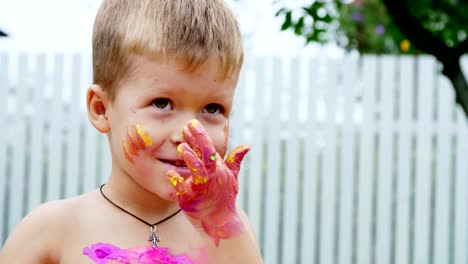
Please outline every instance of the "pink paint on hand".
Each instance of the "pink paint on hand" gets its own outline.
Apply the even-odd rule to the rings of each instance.
[[[198,121],[192,120],[182,131],[186,143],[181,143],[178,148],[179,154],[184,160],[191,171],[191,176],[185,179],[172,170],[168,172],[167,176],[177,192],[177,197],[179,204],[182,209],[191,219],[195,220],[195,224],[200,223],[205,233],[209,235],[214,241],[217,247],[221,239],[228,239],[237,236],[243,231],[244,227],[237,212],[235,203],[238,191],[238,175],[241,163],[244,157],[249,150],[249,147],[244,145],[236,148],[230,153],[224,162],[220,156],[216,151],[211,140],[202,126]]]

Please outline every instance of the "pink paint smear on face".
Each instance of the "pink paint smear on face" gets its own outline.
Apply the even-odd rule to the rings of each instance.
[[[185,255],[173,255],[168,248],[160,247],[154,248],[150,247],[138,248],[122,249],[111,244],[103,243],[95,243],[91,247],[87,247],[83,250],[83,254],[86,255],[97,264],[194,264],[196,263],[189,257]]]

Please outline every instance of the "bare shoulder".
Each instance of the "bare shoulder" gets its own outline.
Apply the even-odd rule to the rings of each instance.
[[[6,241],[4,246],[0,252],[0,263],[59,263],[60,251],[63,240],[66,236],[64,235],[74,223],[73,222],[80,210],[79,209],[81,202],[89,199],[90,194],[86,194],[81,196],[69,199],[49,202],[42,204],[27,214],[15,228]],[[25,254],[25,248],[27,248],[27,254]]]

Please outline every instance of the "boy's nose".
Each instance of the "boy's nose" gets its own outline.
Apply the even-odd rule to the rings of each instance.
[[[173,123],[173,130],[171,131],[170,140],[174,145],[178,145],[183,142],[185,142],[182,132],[183,128],[187,125],[190,119],[186,118],[182,118],[176,122]]]
[[[174,128],[172,131],[170,136],[170,140],[174,145],[178,145],[183,142],[185,142],[182,132],[183,129],[191,120],[196,119],[196,115],[193,113],[188,113],[176,119],[174,119],[172,124],[170,125]]]
[[[174,129],[170,136],[170,140],[174,145],[178,145],[184,141],[182,134],[182,127],[179,128],[181,129]]]

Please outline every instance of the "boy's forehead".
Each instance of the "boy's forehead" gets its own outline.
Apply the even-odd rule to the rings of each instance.
[[[229,74],[226,71],[221,60],[218,56],[214,55],[209,56],[206,60],[200,63],[192,63],[189,59],[184,57],[182,58],[168,55],[164,56],[160,56],[151,54],[131,54],[129,58],[129,64],[132,66],[128,77],[142,71],[163,69],[162,68],[171,70],[185,74],[190,74],[195,76],[206,75],[215,76],[216,81],[236,81],[240,72],[240,68]]]

